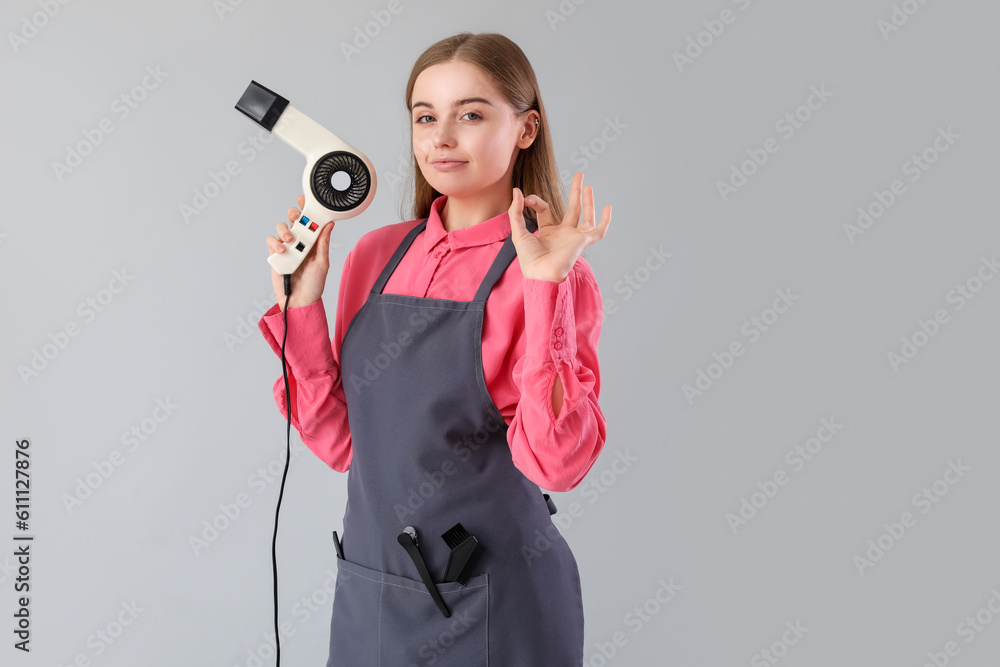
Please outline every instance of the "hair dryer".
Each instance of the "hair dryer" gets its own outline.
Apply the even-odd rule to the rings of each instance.
[[[252,80],[235,108],[306,157],[306,165],[303,175],[303,188],[305,203],[299,218],[290,228],[295,240],[285,243],[286,253],[271,253],[267,260],[279,275],[289,275],[295,272],[307,255],[319,234],[320,225],[332,220],[351,218],[361,213],[369,206],[376,192],[376,175],[373,165],[364,154],[290,105],[288,100]]]
[[[307,158],[303,177],[305,203],[300,216],[290,229],[295,240],[285,243],[286,253],[271,253],[267,260],[278,274],[283,275],[284,291],[286,298],[284,313],[284,337],[281,344],[281,353],[287,420],[286,460],[277,503],[272,544],[276,662],[279,667],[281,651],[278,621],[278,595],[276,545],[279,513],[290,457],[291,404],[285,345],[288,330],[287,309],[291,292],[291,276],[303,261],[318,237],[321,223],[353,217],[364,211],[374,198],[376,187],[376,174],[373,166],[365,155],[290,105],[288,100],[252,80],[235,107],[265,130],[276,135]]]

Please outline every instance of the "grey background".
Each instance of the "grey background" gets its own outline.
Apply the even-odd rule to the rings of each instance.
[[[923,665],[954,641],[949,665],[989,665],[1000,655],[1000,592],[996,423],[1000,283],[982,262],[1000,251],[997,217],[997,6],[986,2],[569,2],[437,2],[410,0],[350,63],[340,50],[386,3],[243,1],[222,14],[212,2],[69,2],[49,19],[37,1],[4,2],[2,183],[6,212],[0,228],[4,320],[2,534],[0,582],[5,664],[69,665],[81,655],[95,665],[252,665],[272,628],[270,543],[278,483],[255,485],[257,470],[284,460],[284,426],[270,392],[281,365],[255,329],[261,307],[273,303],[264,240],[299,194],[302,157],[276,139],[252,159],[240,147],[257,131],[233,106],[251,78],[260,81],[364,151],[379,170],[379,191],[371,208],[335,229],[326,303],[331,315],[344,257],[363,232],[399,221],[407,191],[389,177],[408,150],[403,88],[414,59],[432,42],[460,31],[502,32],[522,46],[538,74],[561,170],[583,170],[600,207],[612,202],[615,214],[606,238],[586,250],[607,304],[599,351],[607,447],[580,488],[554,497],[580,566],[585,600],[587,665],[770,665],[759,651],[775,650],[782,665]],[[322,587],[336,567],[329,531],[340,528],[347,481],[305,450],[291,465],[278,538],[282,614],[295,633],[282,642],[286,665],[325,664],[331,598]],[[32,653],[13,650],[13,440],[32,440]],[[726,201],[716,187],[771,136],[780,148]],[[898,179],[906,191],[852,244],[844,229]],[[735,533],[726,518],[779,470],[788,481]],[[894,370],[888,359],[940,308],[950,317],[909,362]],[[115,129],[61,180],[53,166],[105,118]],[[693,402],[682,391],[736,340],[746,350]],[[800,471],[785,456],[814,435],[825,417],[843,427]],[[250,501],[208,547],[196,552],[189,541],[243,493]],[[180,212],[231,160],[241,169],[190,222]],[[778,289],[799,297],[755,342],[741,328],[772,305]],[[65,498],[118,449],[124,460],[82,503],[67,509]],[[915,182],[903,166],[949,128],[958,137]],[[27,382],[17,370],[74,322],[80,331]],[[178,407],[132,452],[121,434],[153,417],[158,399]],[[149,66],[165,74],[124,119],[112,102],[141,84]],[[142,610],[110,646],[96,639],[132,603]],[[707,47],[680,71],[673,58],[700,35]],[[774,123],[798,109],[808,120],[789,138]],[[855,563],[880,537],[889,550],[868,568]],[[90,322],[77,307],[101,295],[114,297]],[[915,519],[898,540],[882,534],[906,512]],[[977,294],[960,309],[949,293],[966,282]],[[118,294],[102,293],[121,269],[134,278]],[[706,25],[726,10],[733,20],[710,40]],[[942,497],[922,505],[912,499],[937,481]],[[610,118],[625,127],[604,146],[599,139]],[[807,112],[811,86],[833,95]],[[680,587],[665,604],[655,601],[663,581]],[[42,26],[23,44],[10,41],[33,21]],[[969,469],[948,484],[949,460]],[[652,247],[672,255],[661,267],[650,260]],[[314,595],[322,602],[306,615],[300,601]],[[962,630],[978,612],[982,631]],[[882,33],[895,12],[899,30]]]

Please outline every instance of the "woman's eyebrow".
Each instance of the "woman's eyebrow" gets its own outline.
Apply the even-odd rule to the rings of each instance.
[[[457,107],[466,104],[475,102],[484,103],[490,106],[493,106],[490,101],[480,97],[473,97],[454,101],[452,106]],[[426,102],[415,102],[411,107],[411,111],[416,108],[421,106],[433,109],[433,105]]]

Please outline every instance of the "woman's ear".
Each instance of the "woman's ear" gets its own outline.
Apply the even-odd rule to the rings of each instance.
[[[540,116],[537,111],[531,110],[524,115],[523,119],[521,135],[516,145],[522,149],[528,148],[537,137],[540,124]]]

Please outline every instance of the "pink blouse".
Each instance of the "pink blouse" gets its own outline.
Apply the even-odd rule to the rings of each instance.
[[[483,371],[487,389],[508,425],[507,436],[514,464],[526,477],[544,489],[561,492],[575,488],[591,468],[606,442],[606,422],[598,402],[600,383],[597,349],[603,314],[601,294],[589,264],[580,256],[564,282],[524,279],[516,256],[492,289],[486,304],[482,335]],[[292,406],[292,423],[306,446],[335,471],[347,472],[352,458],[352,444],[340,367],[340,349],[348,325],[367,299],[377,277],[407,232],[420,222],[416,220],[383,226],[364,234],[346,258],[339,287],[334,336],[331,344],[323,301],[287,310],[286,358]],[[434,200],[425,230],[416,238],[389,279],[382,293],[470,301],[511,229],[508,212],[466,228],[446,232],[438,214],[448,197],[443,195]],[[279,358],[284,330],[281,311],[276,303],[258,322],[259,329]],[[283,377],[279,376],[272,389],[281,414],[287,419]],[[557,416],[553,412],[552,396],[556,373],[561,381],[564,396]]]

